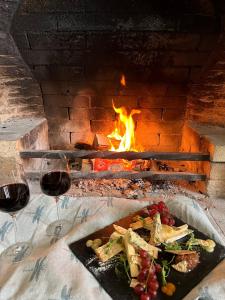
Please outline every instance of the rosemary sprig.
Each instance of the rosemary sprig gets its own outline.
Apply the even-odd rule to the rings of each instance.
[[[129,273],[129,269],[130,270],[128,261],[125,255],[123,254],[122,253],[119,257],[119,261],[116,263],[115,268],[115,272],[118,278],[127,278],[129,283],[130,283],[131,279],[131,277]]]

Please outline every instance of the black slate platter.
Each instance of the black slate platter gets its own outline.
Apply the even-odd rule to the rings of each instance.
[[[114,230],[112,224],[86,237],[69,245],[70,249],[74,254],[93,275],[109,295],[115,300],[136,300],[140,298],[134,294],[133,290],[129,286],[126,280],[120,279],[116,276],[115,269],[116,260],[114,260],[104,263],[99,262],[99,260],[90,248],[86,248],[86,241],[98,238],[103,239],[103,242],[107,242],[109,237]],[[194,270],[186,274],[180,273],[172,269],[167,280],[176,284],[176,291],[172,298],[167,296],[159,291],[155,300],[164,300],[168,299],[179,300],[183,298],[188,293],[209,273],[215,268],[217,264],[225,258],[225,248],[217,243],[214,252],[210,253],[203,251],[200,254],[200,262]],[[129,229],[129,224],[132,223],[132,217],[140,212],[137,212],[113,223]],[[196,238],[205,239],[210,238],[191,226],[189,228],[193,229]],[[185,223],[175,217],[176,225],[177,227]],[[166,257],[159,257],[159,259]],[[165,258],[171,258],[171,256]]]

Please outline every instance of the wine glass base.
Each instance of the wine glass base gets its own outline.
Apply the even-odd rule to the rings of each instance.
[[[0,255],[0,260],[11,263],[16,263],[21,261],[31,254],[32,249],[32,245],[28,242],[19,242],[17,243],[12,245],[8,248],[3,251]]]
[[[50,224],[49,224],[46,230],[47,235],[52,236],[58,238],[60,238],[64,236],[70,231],[72,227],[72,223],[66,220],[58,220],[54,222]]]

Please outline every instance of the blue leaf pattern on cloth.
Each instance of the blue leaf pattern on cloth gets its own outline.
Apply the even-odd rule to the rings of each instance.
[[[64,285],[64,286],[61,291],[61,300],[69,300],[73,299],[71,297],[72,288],[71,288],[67,290],[67,285]]]
[[[194,201],[192,201],[193,208],[197,210],[195,211],[200,211],[200,208],[198,204]]]
[[[39,258],[36,262],[32,273],[29,281],[31,282],[32,281],[35,279],[37,282],[39,278],[41,273],[45,268],[45,265],[44,264],[47,257],[46,256],[42,258]]]
[[[40,221],[41,217],[42,217],[45,206],[38,206],[36,210],[32,219],[32,220],[33,225],[36,221],[37,225]]]
[[[13,222],[11,222],[5,221],[4,223],[0,228],[0,240],[3,241],[4,241],[4,240],[6,234],[13,224]]]
[[[61,201],[61,208],[64,209],[68,209],[69,205],[69,203],[70,197],[68,196],[64,196],[64,197]]]
[[[26,255],[26,253],[29,249],[29,245],[23,245],[22,249],[17,253],[13,260],[14,263],[23,260],[23,259]]]
[[[93,276],[86,271],[81,263],[77,258],[69,249],[68,244],[74,240],[81,238],[94,230],[93,226],[97,230],[103,227],[103,223],[111,223],[118,218],[140,209],[149,204],[141,199],[137,200],[118,199],[110,197],[100,198],[89,198],[79,199],[79,197],[69,198],[69,202],[66,195],[62,196],[59,204],[61,209],[62,218],[70,218],[74,226],[74,230],[68,235],[69,239],[63,239],[49,248],[49,243],[51,236],[46,235],[46,226],[53,221],[52,206],[51,198],[41,195],[38,201],[31,202],[31,205],[24,209],[24,213],[19,214],[17,221],[18,232],[17,239],[19,241],[27,240],[38,227],[40,234],[35,236],[34,244],[40,252],[35,252],[21,263],[13,266],[7,263],[1,270],[2,277],[6,276],[10,278],[6,283],[3,278],[4,286],[0,285],[0,300],[23,298],[23,300],[39,298],[45,300],[86,300],[91,298],[96,299],[108,299],[103,288],[95,282]],[[171,200],[173,199],[170,204],[176,213],[190,217],[194,216],[192,221],[207,229],[208,224],[203,211],[197,209],[202,205],[197,206],[192,202],[192,198],[186,200],[185,196],[176,197],[158,194],[148,199],[150,204],[157,202],[165,198]],[[217,288],[217,282],[212,281],[212,287],[210,279],[202,281],[200,286],[195,288],[193,300],[225,300],[223,271],[218,273],[212,274],[212,278],[218,280],[218,286],[221,284],[220,288]],[[7,246],[15,242],[13,227],[13,223],[6,214],[2,214],[0,225],[0,244]],[[9,288],[12,282],[11,278],[18,283],[18,289],[13,290]],[[7,272],[3,272],[5,267]],[[207,283],[210,287],[207,289]]]
[[[89,215],[89,209],[85,209],[85,207],[82,211],[81,216],[82,214],[81,219],[81,223],[82,223],[86,222]]]

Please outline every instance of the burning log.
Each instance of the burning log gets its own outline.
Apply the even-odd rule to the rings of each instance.
[[[94,140],[93,143],[93,148],[97,150],[108,150],[110,147],[110,143],[109,138],[102,134],[95,134]]]

